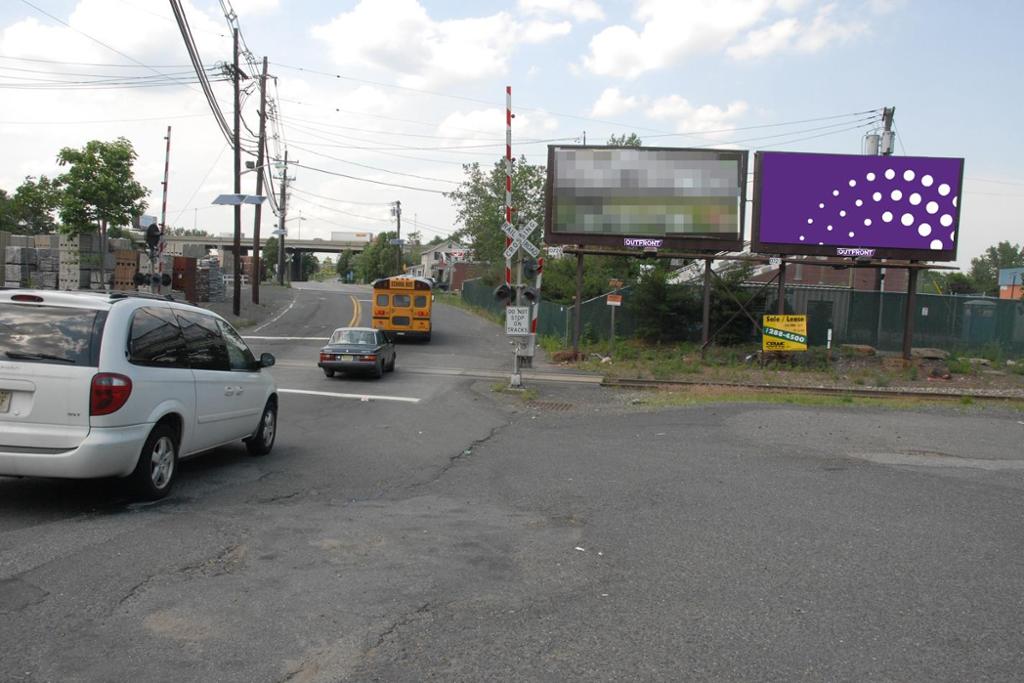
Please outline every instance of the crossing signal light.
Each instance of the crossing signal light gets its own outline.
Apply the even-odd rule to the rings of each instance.
[[[508,284],[504,283],[495,288],[493,292],[493,295],[496,301],[506,303],[511,299],[512,292]]]
[[[524,258],[522,262],[523,274],[527,279],[534,279],[540,272],[540,265],[537,260],[530,258]]]
[[[534,304],[540,301],[540,293],[537,289],[533,287],[528,286],[523,288],[522,293],[523,297],[530,303]]]
[[[161,234],[158,224],[154,222],[147,227],[145,239],[147,246],[154,251],[159,245]]]

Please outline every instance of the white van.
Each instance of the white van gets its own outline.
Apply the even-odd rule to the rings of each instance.
[[[273,448],[277,429],[277,389],[267,369],[275,363],[271,353],[257,360],[236,331],[223,318],[209,311],[154,295],[119,292],[66,292],[18,289],[0,291],[0,476],[82,478],[127,477],[139,498],[160,499],[172,489],[180,460],[237,440],[244,440],[250,453],[263,456]]]

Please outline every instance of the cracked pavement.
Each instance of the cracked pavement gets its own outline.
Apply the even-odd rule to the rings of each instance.
[[[279,443],[266,458],[249,458],[240,444],[183,464],[177,490],[157,504],[128,504],[111,482],[0,481],[0,681],[205,681],[638,680],[1014,680],[1024,671],[1024,634],[1020,631],[1024,471],[976,465],[1024,461],[1021,414],[967,407],[903,411],[709,403],[656,411],[631,402],[636,393],[576,385],[540,385],[532,403],[466,378],[401,371],[405,367],[502,369],[504,345],[498,328],[458,310],[441,307],[434,343],[399,346],[398,371],[382,380],[324,378],[311,362],[314,346],[263,340],[253,346],[279,355],[275,376],[282,387],[420,398],[416,405],[283,394]],[[348,318],[345,307],[358,288],[298,290],[296,307],[264,333],[311,337]]]

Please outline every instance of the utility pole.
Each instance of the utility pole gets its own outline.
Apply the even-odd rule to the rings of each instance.
[[[891,156],[894,148],[894,135],[892,131],[895,107],[883,107],[883,131],[881,140],[880,151],[883,156]],[[884,296],[886,268],[876,268],[875,273],[875,291],[879,292],[878,319],[876,333],[876,345],[881,342],[882,329],[883,323],[882,310],[884,303]]]
[[[395,202],[394,212],[396,219],[396,231],[397,239],[396,239],[398,250],[398,267],[397,274],[401,275],[403,271],[402,264],[401,226],[401,200]]]
[[[894,142],[894,135],[892,128],[895,110],[895,107],[885,107],[883,110],[883,131],[881,143],[881,154],[885,156],[889,156],[893,154]]]
[[[278,262],[278,284],[284,286],[285,252],[286,209],[287,194],[286,191],[288,179],[288,153],[286,148],[284,155],[284,166],[281,179],[279,217],[279,227]]]
[[[263,177],[265,162],[266,130],[266,87],[268,59],[264,56],[260,82],[259,137],[256,167],[256,195],[260,197],[263,193]],[[253,266],[252,289],[252,300],[253,304],[259,304],[260,284],[262,276],[262,260],[260,250],[260,240],[262,209],[262,202],[256,204],[253,237]]]
[[[233,130],[234,164],[234,194],[241,195],[241,159],[240,136],[240,80],[239,57],[239,39],[238,30],[236,27],[233,31],[233,101],[234,107]],[[234,220],[233,243],[234,257],[233,280],[233,298],[232,311],[234,316],[240,316],[241,282],[241,204],[237,202],[234,206]]]

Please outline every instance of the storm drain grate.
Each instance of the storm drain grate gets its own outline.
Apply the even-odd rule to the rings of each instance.
[[[566,402],[544,401],[530,401],[529,406],[540,410],[551,411],[567,411],[573,409],[573,404]]]

